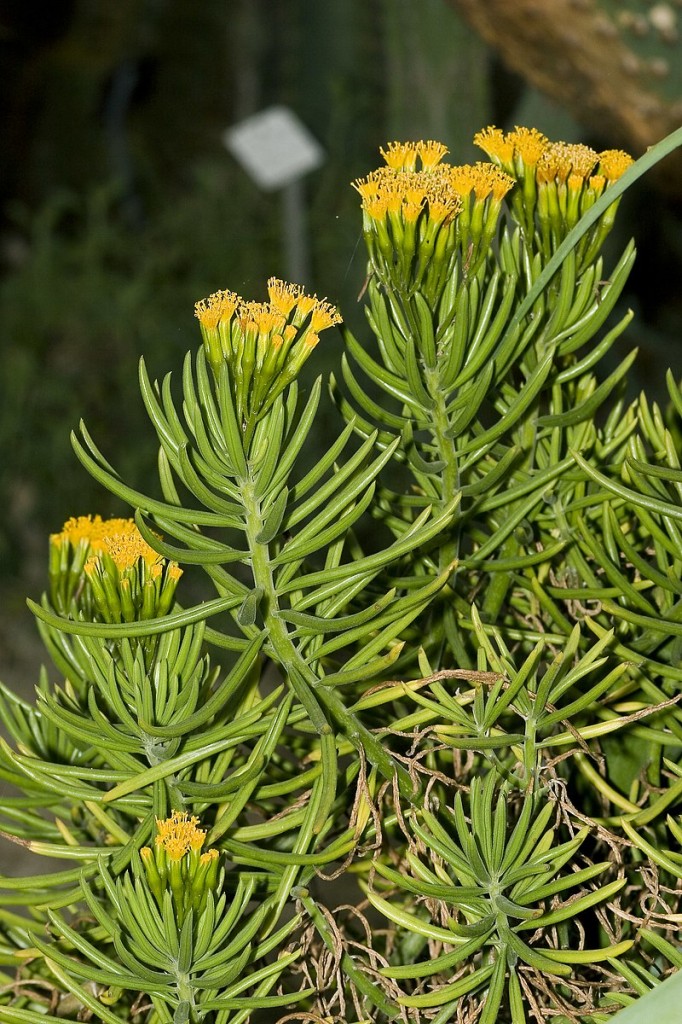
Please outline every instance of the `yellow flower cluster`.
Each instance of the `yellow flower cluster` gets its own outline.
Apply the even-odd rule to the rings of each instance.
[[[551,141],[535,128],[517,127],[507,134],[492,125],[478,133],[473,140],[500,169],[517,180],[520,188],[513,194],[512,205],[515,215],[530,241],[538,228],[542,251],[547,258],[571,229],[607,188],[621,176],[633,162],[632,157],[620,150],[607,150],[599,153],[586,145]],[[616,210],[615,202],[580,246],[580,261],[584,266],[595,258],[613,222]]]
[[[276,396],[293,380],[319,340],[319,333],[343,321],[337,309],[328,302],[306,294],[300,286],[273,278],[268,281],[269,302],[247,301],[231,291],[219,291],[195,303],[195,315],[199,320],[207,358],[216,376],[220,375],[222,365],[227,364],[240,418],[244,421],[269,407]]]
[[[50,579],[52,603],[63,614],[68,613],[72,599],[77,596],[80,610],[88,618],[115,622],[154,617],[168,612],[182,571],[176,563],[167,561],[146,542],[132,519],[113,518],[106,521],[99,514],[69,518],[59,533],[50,536]]]
[[[416,170],[400,169],[390,166],[378,168],[365,177],[352,183],[361,196],[363,211],[376,221],[384,220],[387,215],[393,216],[400,215],[406,222],[415,222],[423,209],[431,221],[439,224],[446,223],[456,215],[461,208],[460,194],[455,190],[444,165],[431,170]]]
[[[262,303],[244,300],[234,292],[219,291],[195,303],[195,315],[204,329],[211,330],[228,325],[234,320],[244,334],[252,332],[262,344],[280,338],[279,345],[283,343],[287,329],[291,340],[300,331],[302,337],[318,336],[320,331],[342,322],[341,316],[331,304],[314,296],[308,296],[300,286],[287,283],[272,277],[268,282],[269,303]],[[264,359],[265,350],[260,354]]]
[[[453,266],[458,251],[463,254],[463,267],[466,273],[475,273],[496,230],[502,200],[514,184],[514,179],[493,164],[453,166],[442,161],[448,148],[436,141],[421,141],[417,143],[393,142],[380,151],[387,165],[352,183],[362,198],[363,228],[373,269],[384,283],[408,294],[419,288],[427,297],[435,297]]]
[[[591,173],[601,156],[593,150],[581,144],[554,143],[535,128],[516,127],[512,132],[504,133],[493,125],[475,134],[474,143],[485,151],[491,160],[514,178],[520,178],[528,169],[538,167],[544,180],[551,180],[555,172],[564,181],[572,171],[586,177]]]
[[[61,532],[51,535],[50,542],[58,546],[68,542],[74,548],[83,542],[89,545],[91,553],[86,566],[94,562],[99,554],[105,552],[110,556],[119,570],[133,567],[140,557],[151,567],[162,561],[162,557],[144,540],[133,519],[114,518],[104,521],[100,515],[71,517],[64,525]]]
[[[449,152],[447,146],[440,142],[431,140],[425,141],[421,140],[417,143],[395,141],[387,144],[386,149],[380,148],[380,153],[389,167],[398,170],[415,171],[419,161],[422,170],[429,170],[439,164],[445,155]]]
[[[156,846],[163,847],[170,860],[179,860],[192,850],[200,850],[205,840],[206,832],[198,827],[199,821],[198,817],[174,810],[169,818],[164,820],[156,819],[157,835],[155,840]]]
[[[166,892],[170,891],[179,923],[181,925],[190,910],[198,916],[204,909],[209,891],[215,891],[218,885],[218,866],[219,852],[215,848],[200,854],[207,833],[198,827],[200,819],[185,812],[173,810],[170,817],[164,820],[156,819],[157,833],[154,848],[144,847],[139,851],[150,888],[160,907],[163,907]]]
[[[494,165],[479,162],[473,165],[460,165],[451,167],[449,173],[450,182],[453,188],[459,195],[464,197],[468,196],[473,192],[477,200],[483,200],[491,196],[496,202],[500,202],[515,184],[513,179]]]
[[[424,167],[420,170],[397,167],[393,164],[373,171],[367,176],[351,183],[362,196],[362,210],[375,220],[382,220],[388,215],[400,214],[406,222],[415,222],[423,210],[431,221],[440,224],[449,222],[463,209],[463,200],[473,193],[476,199],[482,201],[491,196],[499,203],[515,183],[510,176],[491,164],[478,163],[474,165],[453,166],[442,164]],[[432,147],[440,144],[427,143]]]

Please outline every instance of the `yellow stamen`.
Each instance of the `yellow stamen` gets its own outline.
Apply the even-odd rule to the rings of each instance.
[[[628,154],[621,150],[607,150],[599,153],[599,165],[598,172],[608,181],[614,181],[621,177],[625,172],[634,162],[633,158]]]
[[[313,310],[317,304],[318,301],[316,296],[309,296],[301,292],[297,300],[297,309],[303,317],[305,316]]]
[[[257,319],[258,328],[261,333],[267,335],[274,331],[280,331],[286,323],[286,316],[276,308],[271,307],[269,308],[264,308]]]
[[[170,818],[164,820],[156,819],[157,832],[156,845],[164,848],[171,860],[178,860],[192,850],[199,850],[203,844],[206,835],[205,831],[198,828],[199,819],[195,816],[191,816],[186,812],[181,812],[173,810]]]
[[[287,318],[294,308],[300,291],[299,286],[285,282],[272,276],[267,283],[269,299],[272,307]]]
[[[381,221],[385,217],[387,210],[387,200],[384,194],[374,196],[363,199],[363,208],[373,220]]]
[[[487,167],[486,176],[490,183],[490,189],[493,196],[494,200],[500,202],[504,197],[513,187],[515,183],[514,179],[509,175],[494,166],[479,164],[482,173],[484,167]]]
[[[412,143],[403,143],[397,142],[388,143],[386,151],[380,147],[380,152],[386,163],[390,167],[397,170],[414,170],[416,165],[417,155],[417,146]]]
[[[419,207],[423,206],[426,196],[426,190],[420,180],[421,176],[415,175],[413,179],[403,191],[403,196],[405,203]]]
[[[584,179],[588,177],[594,168],[598,160],[598,154],[591,147],[581,144],[572,144],[567,146],[567,154],[570,159],[572,168],[572,173],[580,176]]]
[[[401,190],[395,187],[386,193],[386,203],[388,214],[395,214],[399,213],[402,205],[403,198],[403,194]]]
[[[606,183],[606,178],[600,174],[595,174],[590,176],[588,185],[591,190],[598,193],[602,192]]]
[[[475,187],[475,175],[472,173],[473,169],[471,165],[459,165],[454,166],[450,169],[449,182],[458,195],[467,197]]]
[[[383,172],[388,171],[388,168],[381,168],[372,172],[364,178],[357,179],[350,184],[359,192],[363,199],[370,199],[377,196],[380,192],[382,186]]]
[[[418,204],[413,202],[404,201],[402,208],[402,214],[406,222],[411,223],[415,223],[417,220],[423,208],[423,203]]]
[[[64,543],[69,543],[75,547],[83,540],[92,546],[102,548],[102,538],[106,533],[108,529],[115,530],[125,523],[132,523],[132,520],[110,519],[105,524],[100,515],[89,516],[71,517],[64,525],[61,532],[53,534],[50,539],[53,544],[60,545]]]
[[[261,318],[266,316],[269,311],[269,307],[267,304],[254,301],[243,302],[238,308],[237,315],[239,325],[244,333],[251,332],[258,332]]]
[[[489,126],[475,135],[473,140],[475,145],[484,150],[491,159],[496,159],[506,165],[512,163],[514,152],[514,148],[513,143],[509,139],[501,130],[494,126]]]
[[[427,189],[428,210],[429,218],[437,223],[452,219],[462,208],[462,202],[460,197],[454,189],[449,178],[442,178],[433,181],[433,185]]]
[[[323,330],[342,322],[342,318],[337,309],[331,304],[325,301],[319,301],[312,311],[310,324],[312,331],[318,333]]]
[[[551,149],[543,154],[536,167],[536,178],[539,184],[548,184],[555,181],[557,174],[558,164]]]
[[[153,566],[162,560],[162,556],[153,550],[142,537],[136,527],[128,533],[122,533],[106,538],[106,550],[120,571],[133,567],[139,558],[143,558],[149,566]]]
[[[514,179],[494,165],[480,162],[474,165],[464,165],[452,167],[449,180],[453,188],[459,195],[468,196],[473,189],[477,199],[481,200],[492,194],[496,201],[500,201],[514,185]]]
[[[570,175],[576,175],[583,179],[587,178],[597,162],[598,156],[596,152],[589,147],[581,144],[569,144],[562,142],[555,142],[547,146],[537,165],[537,181],[547,183],[555,180],[561,183],[565,183]]]
[[[417,153],[421,161],[422,168],[426,170],[432,168],[438,164],[449,151],[447,146],[442,143],[437,141],[430,140],[418,142],[416,147]]]
[[[199,300],[195,305],[195,315],[203,326],[209,329],[215,328],[221,320],[229,320],[237,307],[242,301],[241,297],[232,292],[224,290],[216,292],[204,299]]]
[[[552,144],[542,155],[537,164],[536,174],[538,182],[542,183],[557,182],[565,182],[571,170],[571,164],[559,144]]]
[[[163,561],[162,556],[157,552],[144,540],[133,519],[114,518],[104,521],[98,514],[96,516],[73,517],[66,522],[61,533],[52,535],[50,539],[53,544],[69,543],[74,547],[83,541],[87,542],[91,550],[90,556],[85,566],[86,571],[92,572],[96,566],[98,554],[108,553],[120,571],[134,566],[139,558],[143,558],[150,567]]]
[[[520,157],[525,166],[535,166],[548,145],[548,140],[540,131],[534,128],[529,129],[524,127],[516,126],[513,132],[507,133],[506,140],[514,146],[514,153]]]

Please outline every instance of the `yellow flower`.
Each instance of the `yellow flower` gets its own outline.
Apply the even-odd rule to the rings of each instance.
[[[418,153],[417,145],[410,143],[392,142],[387,144],[386,150],[380,147],[380,152],[388,166],[396,170],[415,170]]]
[[[448,223],[462,210],[461,198],[453,187],[450,180],[439,179],[429,183],[426,194],[427,198],[426,208],[428,219],[435,224]]]
[[[393,168],[379,168],[363,179],[359,179],[352,183],[362,198],[362,209],[373,221],[382,221],[391,213],[405,219],[409,222],[414,222],[423,209],[427,217],[434,217],[439,222],[448,217],[453,218],[461,207],[461,201],[451,183],[449,173],[452,169],[447,165],[438,165],[431,170],[395,172]]]
[[[594,174],[590,176],[588,183],[588,188],[594,192],[598,197],[602,193],[606,185],[606,180],[605,176],[598,174]]]
[[[236,293],[224,290],[214,293],[206,298],[199,301],[195,304],[195,315],[203,326],[209,329],[214,329],[222,321],[228,321],[242,300]]]
[[[536,172],[538,183],[548,183],[554,181],[564,184],[571,175],[575,175],[583,179],[587,179],[596,165],[599,155],[589,147],[581,144],[569,144],[562,142],[555,142],[547,146],[538,163]]]
[[[290,315],[296,304],[301,292],[299,286],[285,282],[272,276],[267,283],[268,294],[271,306],[286,318]]]
[[[519,158],[526,167],[535,166],[545,151],[548,144],[548,139],[538,129],[516,126],[514,130],[506,135],[506,141],[512,145],[515,157]]]
[[[628,154],[621,150],[607,150],[599,153],[599,164],[598,173],[605,178],[609,182],[615,181],[622,176],[625,172],[634,162],[633,158]]]
[[[53,606],[64,615],[69,612],[72,599],[77,598],[79,610],[88,620],[103,618],[108,622],[131,621],[139,617],[148,618],[166,614],[170,608],[177,583],[183,572],[175,562],[169,562],[146,542],[132,519],[114,518],[104,521],[100,515],[69,518],[60,532],[50,536],[50,590]]]
[[[381,192],[384,176],[386,169],[382,168],[372,172],[364,178],[358,179],[351,183],[354,188],[358,191],[363,199],[369,201],[378,196]]]
[[[333,326],[342,322],[342,319],[335,307],[326,301],[317,301],[311,312],[310,327],[313,332],[318,333]]]
[[[532,237],[536,195],[535,169],[548,144],[546,137],[536,129],[517,126],[512,132],[506,133],[492,126],[476,134],[473,142],[484,150],[493,162],[519,182],[519,189],[515,190],[511,200],[511,207],[516,219],[523,227],[528,237]]]
[[[482,148],[497,165],[516,179],[519,185],[511,198],[512,215],[523,230],[527,245],[538,250],[546,260],[609,184],[618,179],[633,162],[631,157],[619,150],[609,150],[599,154],[586,145],[550,141],[537,129],[518,126],[507,134],[494,127],[487,128],[475,135],[474,142]],[[585,268],[595,259],[612,225],[617,207],[615,202],[579,244],[577,252],[579,268]],[[469,179],[462,183],[469,187]]]
[[[379,279],[392,288],[409,295],[419,289],[426,298],[434,300],[446,281],[451,278],[455,261],[460,257],[464,274],[476,274],[496,232],[502,199],[513,186],[514,179],[491,163],[454,167],[442,161],[449,150],[443,143],[430,140],[416,143],[392,142],[380,151],[388,164],[351,183],[360,194],[363,214],[363,230],[372,266]]]
[[[141,557],[150,568],[164,562],[162,556],[145,541],[132,519],[112,518],[104,521],[100,515],[71,517],[64,525],[61,532],[50,535],[50,544],[56,548],[70,545],[74,550],[81,545],[87,549],[87,560],[84,567],[89,573],[100,556],[107,554],[120,571],[132,568]]]
[[[74,548],[83,541],[87,542],[93,550],[109,550],[113,547],[125,546],[129,540],[136,544],[138,537],[141,544],[145,544],[133,520],[120,518],[112,518],[104,521],[100,515],[89,516],[72,517],[66,521],[60,532],[52,535],[50,539],[53,544],[58,545],[69,542]],[[156,552],[152,552],[155,560],[159,557]]]
[[[426,170],[432,168],[441,162],[444,156],[449,152],[448,147],[442,143],[437,141],[430,140],[428,141],[421,141],[417,143],[416,149],[422,165],[422,169]]]
[[[120,571],[134,567],[138,559],[142,558],[148,566],[156,568],[163,559],[143,538],[134,522],[130,520],[119,520],[120,526],[115,530],[110,530],[103,538],[103,550],[110,555],[114,563]]]
[[[565,156],[570,160],[572,173],[586,179],[592,172],[598,160],[598,154],[591,147],[581,144],[563,144],[565,147]]]
[[[514,154],[514,145],[502,130],[494,126],[490,126],[475,134],[473,142],[480,148],[495,162],[506,168],[512,166]]]
[[[316,296],[310,296],[305,294],[301,291],[298,296],[296,306],[297,311],[300,315],[300,317],[305,317],[314,309],[318,301]]]
[[[237,308],[237,320],[243,334],[251,333],[261,337],[261,344],[257,353],[261,360],[264,357],[270,335],[274,333],[280,333],[286,323],[286,316],[271,304],[254,302],[244,302]]]
[[[491,195],[497,202],[501,201],[514,185],[514,179],[494,165],[479,162],[474,165],[467,165],[453,166],[450,171],[450,181],[456,192],[462,196],[467,196],[473,191],[477,200],[482,200]]]
[[[200,850],[205,840],[206,831],[198,828],[199,820],[197,816],[191,816],[186,812],[181,812],[173,810],[170,817],[164,820],[156,819],[157,834],[155,842],[157,847],[163,848],[171,860],[178,860],[192,850]]]

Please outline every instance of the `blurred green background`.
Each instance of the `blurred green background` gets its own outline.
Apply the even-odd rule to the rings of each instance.
[[[325,148],[326,162],[305,180],[310,257],[310,289],[340,305],[352,329],[364,330],[357,300],[365,275],[357,196],[348,183],[378,163],[378,146],[393,138],[440,138],[450,147],[453,163],[481,158],[470,142],[475,131],[486,125],[534,124],[552,137],[586,141],[598,148],[625,145],[611,127],[598,127],[546,98],[510,69],[462,18],[466,4],[441,0],[200,0],[0,0],[0,446],[0,596],[5,613],[0,629],[0,672],[19,663],[24,594],[43,587],[48,534],[72,514],[119,512],[114,500],[89,480],[72,455],[68,435],[82,416],[103,452],[130,483],[146,488],[155,466],[155,445],[137,392],[137,362],[143,354],[155,376],[179,370],[185,351],[199,342],[192,304],[220,287],[262,300],[268,275],[287,276],[280,195],[260,192],[226,150],[220,140],[224,129],[272,104],[288,104]],[[641,259],[627,301],[639,314],[628,343],[642,345],[638,380],[656,389],[670,363],[680,372],[682,230],[678,213],[682,191],[670,177],[663,191],[649,181],[624,202],[619,231],[637,237]],[[333,369],[340,356],[340,336],[326,337],[308,366],[311,375]],[[667,55],[682,68],[680,43],[671,36]],[[575,19],[583,8],[613,8],[612,0],[575,5]],[[652,5],[632,0],[619,7],[646,11]]]

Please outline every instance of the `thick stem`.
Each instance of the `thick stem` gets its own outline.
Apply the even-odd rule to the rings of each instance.
[[[446,397],[440,382],[438,368],[424,370],[426,385],[433,402],[432,432],[438,447],[438,456],[445,463],[441,478],[441,492],[440,507],[444,508],[456,497],[459,487],[459,471],[455,441],[447,435],[449,424],[446,407]],[[448,642],[453,655],[458,663],[463,667],[470,667],[470,660],[466,652],[465,644],[458,627],[456,612],[446,609],[445,615],[449,615],[450,625]],[[439,572],[444,571],[459,555],[459,531],[453,531],[446,538],[439,551]],[[443,592],[445,596],[450,592],[447,586]]]
[[[185,1003],[187,1008],[187,1015],[185,1019],[191,1024],[201,1024],[205,1019],[205,1013],[198,1011],[195,1002],[195,991],[189,974],[178,972],[176,974],[176,990],[180,1003]]]
[[[457,454],[454,439],[447,437],[449,426],[446,408],[446,398],[441,386],[438,368],[428,369],[424,371],[427,388],[433,401],[433,419],[432,426],[433,434],[438,446],[439,457],[445,464],[441,477],[441,509],[450,504],[457,494],[459,481]],[[451,536],[440,550],[439,567],[442,570],[453,561],[457,554],[458,540],[457,536]]]
[[[246,512],[246,534],[251,554],[254,586],[262,590],[261,610],[271,645],[289,684],[308,715],[312,724],[322,739],[333,732],[329,716],[359,750],[363,750],[369,760],[390,782],[397,773],[401,790],[409,798],[413,787],[408,775],[382,746],[379,740],[356,720],[333,689],[325,687],[297,649],[289,634],[288,626],[280,614],[278,595],[268,545],[257,540],[263,528],[264,519],[252,479],[243,484],[242,498]],[[328,779],[330,799],[334,798],[336,782]],[[320,823],[323,823],[324,807],[320,811]]]

